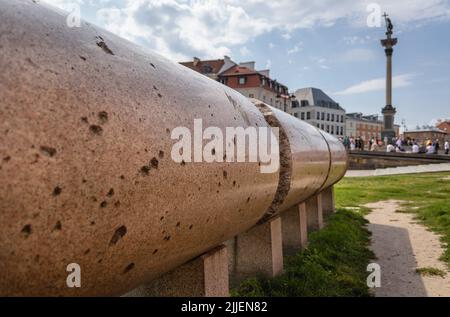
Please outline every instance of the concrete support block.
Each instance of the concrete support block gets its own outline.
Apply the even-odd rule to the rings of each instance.
[[[233,283],[236,283],[250,277],[260,276],[271,277],[277,276],[283,272],[283,254],[282,239],[281,218],[278,218],[257,226],[238,236],[235,241],[234,250],[235,260],[230,262],[234,263],[234,270],[232,279]]]
[[[183,265],[153,281],[149,285],[142,286],[125,295],[125,296],[144,297],[154,296],[163,297],[229,297],[228,253],[226,246],[222,245]]]
[[[335,207],[334,189],[334,185],[326,189],[321,193],[322,195],[322,206],[324,217],[328,216],[336,212]]]
[[[283,252],[290,255],[294,254],[303,248],[307,247],[307,218],[306,203],[302,203],[298,205],[293,207],[289,210],[283,213],[281,217],[282,221],[282,232]]]
[[[323,228],[323,220],[322,201],[322,197],[321,193],[319,193],[306,201],[307,219],[307,224],[308,232],[315,231],[319,230]]]

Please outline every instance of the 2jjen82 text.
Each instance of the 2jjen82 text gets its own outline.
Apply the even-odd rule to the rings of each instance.
[[[194,303],[190,301],[181,305],[181,312],[206,312],[211,315],[217,311],[221,311],[232,314],[236,314],[240,312],[268,312],[268,306],[267,302],[249,301],[226,301],[224,305],[209,303]]]

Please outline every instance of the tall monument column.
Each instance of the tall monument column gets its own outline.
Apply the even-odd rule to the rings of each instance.
[[[396,109],[392,105],[392,64],[393,48],[397,43],[397,38],[392,38],[393,32],[393,25],[390,19],[386,13],[384,15],[386,22],[387,30],[386,34],[387,38],[380,41],[385,50],[387,60],[386,69],[386,106],[382,110],[384,125],[382,132],[382,138],[383,140],[387,139],[389,143],[396,135],[394,124],[394,120],[396,112]]]

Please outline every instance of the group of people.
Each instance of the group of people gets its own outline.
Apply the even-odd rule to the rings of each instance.
[[[432,140],[428,140],[426,143],[426,148],[427,154],[438,154],[441,147],[438,139],[433,142]],[[444,142],[444,152],[447,156],[449,154],[450,146],[448,140]]]
[[[410,147],[412,153],[416,153],[439,154],[439,151],[442,149],[439,140],[431,141],[433,140],[428,140],[422,145],[414,139],[405,140],[402,138],[396,138],[386,145],[386,152],[406,152],[406,147]],[[365,147],[365,140],[361,137],[344,137],[346,138],[341,138],[341,140],[347,150],[353,151],[357,150],[364,151]],[[369,140],[368,146],[370,151],[380,151],[384,149],[383,145],[387,143],[383,142],[384,141],[377,139],[373,138]],[[444,143],[443,148],[445,154],[449,156],[450,149],[450,145],[447,139]]]
[[[347,150],[355,151],[356,150],[364,151],[365,147],[365,140],[361,137],[355,137],[357,138],[350,137],[346,137],[340,140],[343,142],[343,143]],[[368,146],[368,150],[371,151],[379,151],[381,146],[383,145],[383,141],[376,139],[373,138],[369,140]]]
[[[441,147],[439,140],[428,140],[422,145],[414,139],[403,140],[399,138],[392,141],[392,143],[387,145],[386,150],[388,152],[406,152],[405,147],[407,146],[411,148],[411,153],[439,154]],[[444,142],[444,152],[447,156],[450,150],[450,145],[448,140]]]

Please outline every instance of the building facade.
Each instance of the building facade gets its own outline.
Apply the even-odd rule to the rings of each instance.
[[[436,125],[437,128],[450,134],[450,119],[441,119],[440,121],[439,119]]]
[[[288,87],[270,78],[269,70],[256,71],[254,62],[249,62],[247,63],[242,63],[231,68],[219,76],[219,81],[224,84],[236,90],[248,98],[255,98],[264,102],[272,106],[287,112],[291,107],[291,99],[288,91]]]
[[[421,145],[425,145],[428,140],[434,141],[438,139],[441,146],[441,148],[443,148],[444,142],[449,139],[449,134],[445,131],[441,130],[437,128],[427,128],[427,129],[407,131],[404,132],[403,136],[405,140],[414,140],[420,144]]]
[[[364,115],[361,113],[350,113],[346,115],[346,136],[352,138],[361,137],[367,144],[371,139],[375,139],[381,140],[382,137],[383,121],[381,117],[377,115]]]
[[[295,101],[288,112],[294,116],[311,124],[337,137],[345,137],[346,119],[345,110],[338,103],[333,100],[321,90],[316,88],[304,88],[302,89],[298,89],[295,93]]]
[[[208,60],[203,61],[196,57],[194,57],[192,61],[186,62],[181,62],[180,64],[202,74],[210,78],[215,80],[219,80],[219,75],[238,64],[232,61],[230,57],[224,55],[224,59]]]
[[[264,102],[272,106],[287,112],[292,108],[292,101],[295,105],[295,100],[289,94],[288,87],[280,83],[276,80],[270,78],[270,70],[256,70],[254,61],[237,64],[225,55],[224,59],[212,60],[207,60],[203,61],[197,58],[192,61],[180,63],[185,66],[234,89],[249,98],[255,98]]]

